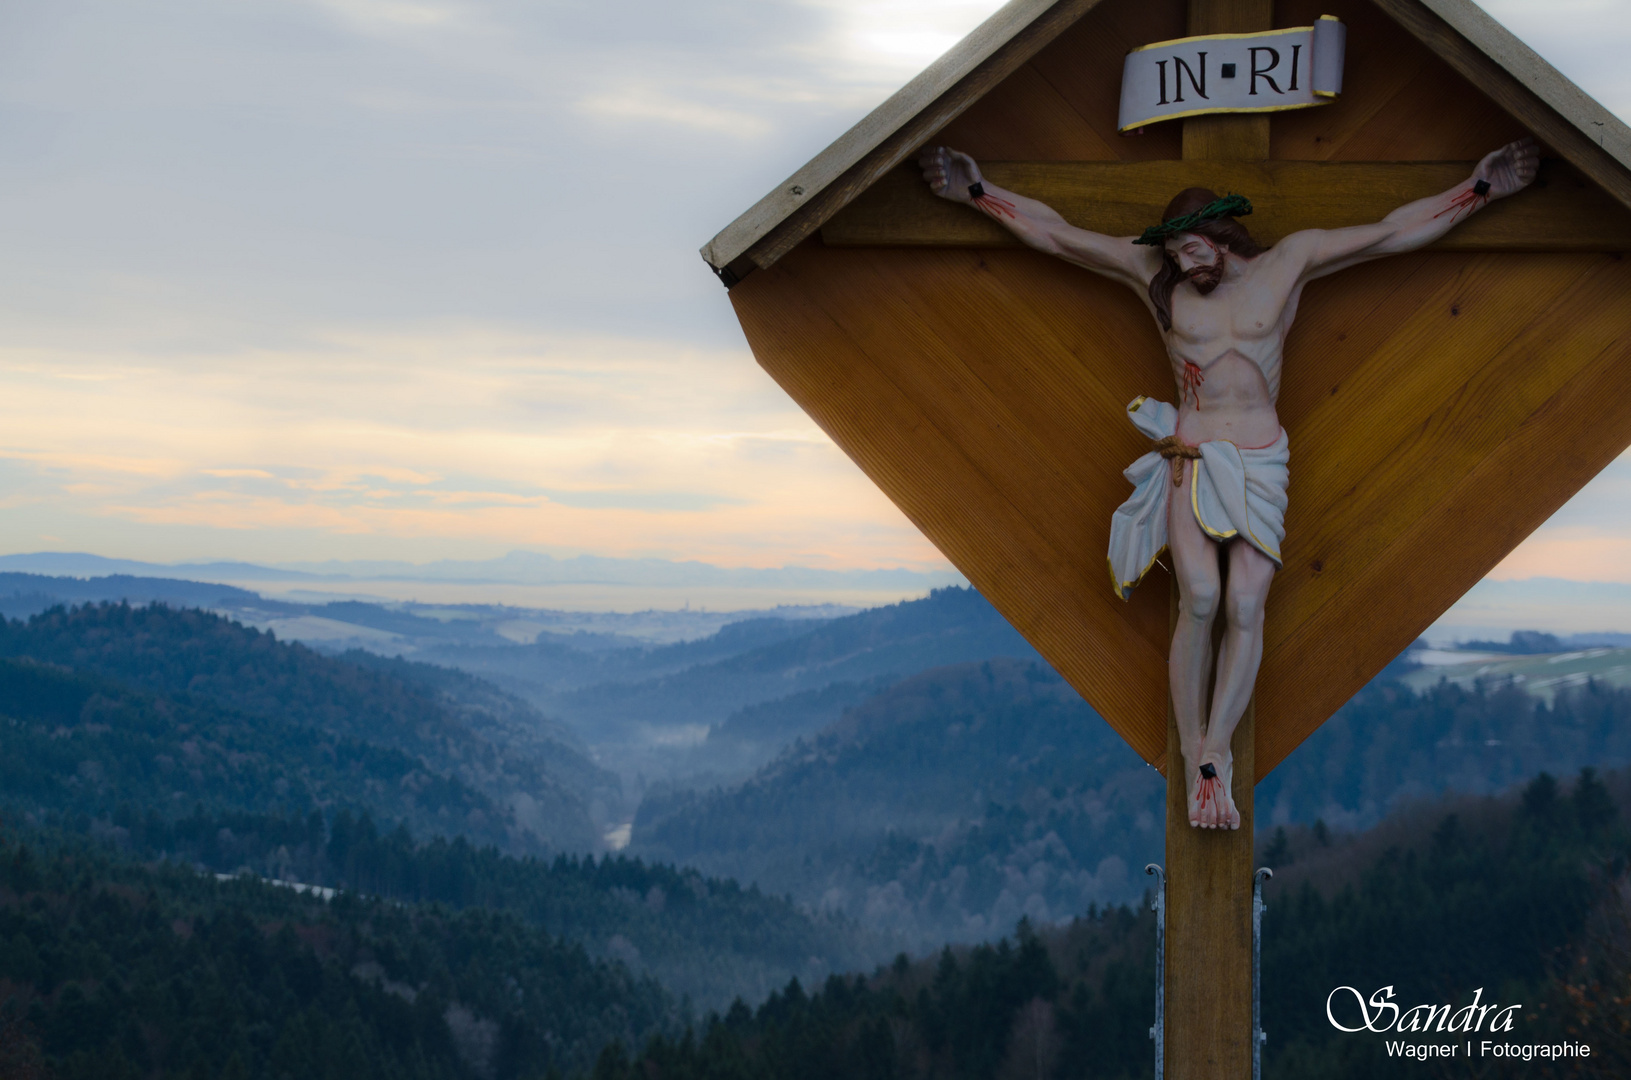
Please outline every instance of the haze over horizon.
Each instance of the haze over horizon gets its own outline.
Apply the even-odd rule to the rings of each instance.
[[[79,551],[150,562],[493,559],[513,550],[701,561],[724,567],[894,568],[943,577],[951,566],[752,362],[720,288],[695,254],[702,242],[995,9],[995,0],[782,0],[760,4],[624,2],[540,7],[507,0],[259,0],[222,7],[193,0],[57,0],[13,5],[0,15],[0,222],[9,240],[0,258],[0,421],[0,552]],[[1619,116],[1631,118],[1631,7],[1609,0],[1489,0],[1483,6]],[[1505,561],[1490,577],[1631,583],[1631,461],[1620,459]]]

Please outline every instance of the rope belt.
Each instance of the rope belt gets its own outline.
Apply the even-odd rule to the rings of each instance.
[[[1154,444],[1154,449],[1164,458],[1170,461],[1174,488],[1182,485],[1183,459],[1199,460],[1202,456],[1200,450],[1181,441],[1177,436],[1173,435],[1157,440]]]

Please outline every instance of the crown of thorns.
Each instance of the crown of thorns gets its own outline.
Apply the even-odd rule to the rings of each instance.
[[[1227,195],[1208,204],[1193,213],[1165,221],[1159,225],[1149,227],[1133,243],[1143,245],[1160,246],[1167,237],[1179,233],[1193,231],[1196,227],[1224,217],[1246,216],[1252,214],[1252,205],[1246,197],[1239,195]]]

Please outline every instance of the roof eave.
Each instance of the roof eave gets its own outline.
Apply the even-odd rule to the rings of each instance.
[[[1631,171],[1631,129],[1471,0],[1420,0],[1426,6],[1493,61],[1520,81],[1544,103],[1627,169]]]
[[[701,250],[702,257],[718,271],[730,267],[778,225],[797,212],[852,167],[1053,7],[1070,4],[1072,0],[1011,0],[933,63],[709,241]]]
[[[1101,0],[1012,0],[702,247],[701,255],[729,286],[755,268],[772,264],[881,176]],[[1470,0],[1374,0],[1410,32],[1425,40],[1443,33],[1428,25],[1435,16],[1466,44],[1450,50],[1463,56],[1447,58],[1471,78],[1479,68],[1486,79],[1515,81],[1522,90],[1504,106],[1530,125],[1548,128],[1558,151],[1623,203],[1631,207],[1631,129]],[[1476,62],[1467,67],[1466,45],[1500,70],[1496,73]],[[1544,110],[1553,113],[1563,124],[1545,118]]]

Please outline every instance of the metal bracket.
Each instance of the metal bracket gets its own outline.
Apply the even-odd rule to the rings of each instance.
[[[1163,1080],[1164,1070],[1164,979],[1165,975],[1164,948],[1166,880],[1163,868],[1157,864],[1146,864],[1145,873],[1156,878],[1157,884],[1150,907],[1156,914],[1156,960],[1157,974],[1155,994],[1154,1022],[1148,1032],[1154,1044],[1154,1080]]]
[[[1266,907],[1262,900],[1262,882],[1273,877],[1273,870],[1267,867],[1260,867],[1253,875],[1252,944],[1252,1080],[1261,1080],[1261,1046],[1267,1040],[1261,1024],[1261,919]]]

